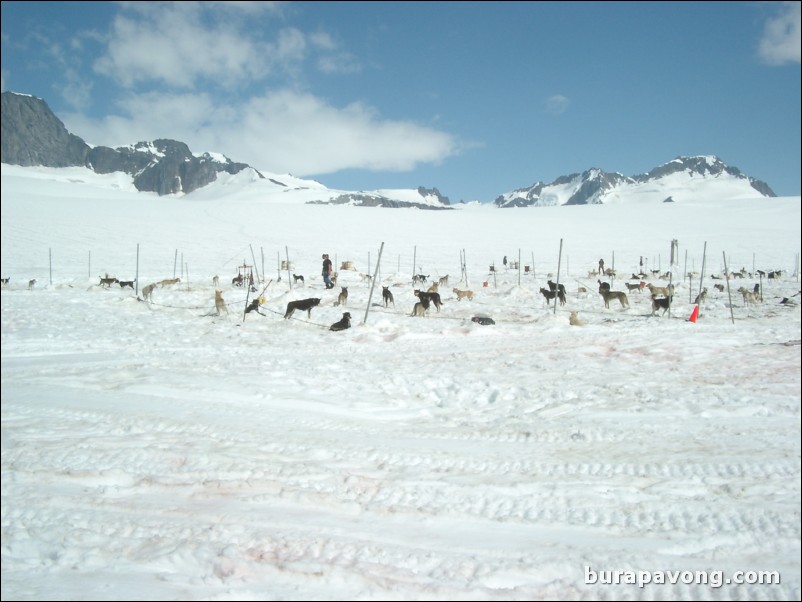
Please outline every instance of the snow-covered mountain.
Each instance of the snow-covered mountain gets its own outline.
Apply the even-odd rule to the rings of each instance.
[[[219,172],[215,180],[189,194],[180,193],[172,196],[185,198],[189,201],[198,203],[221,200],[233,203],[241,202],[334,205],[397,207],[406,207],[424,209],[446,209],[463,208],[477,203],[448,206],[449,201],[435,189],[418,188],[414,190],[394,189],[358,192],[330,189],[315,180],[298,178],[290,174],[274,174],[247,167],[235,173]],[[4,189],[12,182],[16,190],[25,190],[32,187],[41,187],[45,181],[53,185],[44,188],[65,199],[93,197],[107,195],[113,190],[118,198],[134,199],[136,195],[159,196],[155,191],[144,192],[137,188],[134,175],[122,172],[99,173],[87,167],[81,166],[62,167],[20,166],[2,163],[2,180]]]
[[[394,208],[403,207],[425,209],[451,209],[449,199],[441,194],[437,188],[429,189],[420,186],[416,189],[392,189],[363,192],[349,192],[340,194],[327,200],[311,201],[317,204],[337,204],[357,206],[374,207],[378,206]]]
[[[772,197],[777,196],[766,183],[744,175],[736,168],[728,166],[716,156],[694,156],[690,157],[678,157],[671,161],[656,167],[646,174],[628,177],[618,173],[610,173],[594,168],[581,173],[561,177],[549,184],[538,182],[529,187],[517,189],[499,196],[494,201],[496,206],[504,208],[512,207],[605,204],[634,200],[663,202],[698,200],[711,197],[741,198]]]
[[[252,193],[266,199],[322,204],[393,208],[454,209],[464,204],[453,205],[437,188],[389,189],[354,191],[332,190],[313,180],[303,180],[287,174],[281,175],[270,174],[213,152],[193,153],[185,143],[165,138],[116,148],[89,145],[67,130],[42,99],[10,92],[2,92],[2,139],[0,146],[2,163],[26,167],[83,168],[98,174],[126,174],[113,179],[118,183],[129,178],[133,188],[139,192],[181,196],[192,195],[192,199],[207,198],[211,195],[225,195],[234,187],[248,187],[251,191],[239,191],[248,196]],[[493,204],[500,208],[672,201],[681,202],[709,199],[769,197],[777,196],[766,183],[747,176],[713,156],[678,157],[641,175],[627,176],[594,168],[582,173],[559,177],[548,185],[541,182],[497,196]]]

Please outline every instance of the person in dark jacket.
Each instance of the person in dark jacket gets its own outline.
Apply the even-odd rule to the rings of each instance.
[[[323,261],[322,268],[322,274],[325,285],[327,289],[334,288],[334,284],[331,281],[332,267],[332,263],[330,259],[328,254],[323,254],[322,257]]]

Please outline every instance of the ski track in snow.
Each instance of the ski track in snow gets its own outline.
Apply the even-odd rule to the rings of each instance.
[[[161,301],[200,309],[149,308],[127,291],[57,287],[37,292],[3,291],[3,399],[3,469],[3,500],[25,499],[26,504],[3,503],[4,589],[25,600],[65,591],[66,598],[116,598],[115,573],[141,574],[140,589],[170,599],[326,598],[330,586],[355,598],[642,598],[638,586],[580,586],[585,564],[596,570],[730,570],[760,568],[783,571],[781,586],[665,586],[645,591],[648,597],[690,599],[769,599],[794,596],[799,589],[799,477],[799,345],[785,345],[799,326],[798,308],[769,317],[759,340],[744,339],[729,323],[729,308],[709,306],[705,325],[598,310],[599,298],[584,299],[589,326],[569,329],[564,311],[530,307],[535,319],[517,318],[488,328],[469,323],[467,308],[449,298],[440,316],[421,319],[376,307],[366,323],[336,337],[316,324],[342,310],[324,306],[298,321],[283,321],[280,302],[266,303],[267,317],[203,317],[213,290],[165,291]],[[82,573],[106,573],[107,591],[81,592]],[[47,575],[38,583],[17,583],[16,572]],[[368,285],[352,287],[350,300],[368,297]],[[687,329],[697,329],[695,347],[687,348]],[[621,332],[611,318],[635,321]],[[403,363],[403,373],[387,372],[394,362]],[[648,302],[633,300],[638,312]]]

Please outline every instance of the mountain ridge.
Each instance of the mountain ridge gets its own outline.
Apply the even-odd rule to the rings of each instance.
[[[221,174],[235,175],[250,169],[254,180],[265,180],[267,176],[249,164],[235,162],[221,154],[209,153],[193,154],[185,143],[168,139],[160,139],[114,148],[89,145],[79,137],[69,132],[43,99],[13,92],[2,92],[2,140],[0,144],[1,163],[20,166],[69,167],[83,166],[99,174],[120,172],[130,175],[137,190],[165,195],[187,195],[205,188],[218,180]],[[492,203],[497,208],[587,205],[620,202],[622,198],[633,197],[651,201],[669,202],[709,195],[714,188],[725,186],[737,197],[755,196],[777,197],[765,182],[749,177],[712,155],[702,156],[680,156],[643,174],[630,176],[595,168],[557,178],[549,184],[539,182],[498,195]],[[394,208],[453,209],[454,205],[436,188],[364,191],[334,191],[310,179],[308,188],[318,189],[319,198],[308,199],[308,203]],[[267,177],[272,183],[290,190],[304,188],[303,184],[286,185],[282,176]]]
[[[494,201],[495,205],[501,208],[535,206],[602,204],[612,201],[616,195],[627,189],[634,194],[650,188],[659,189],[661,184],[684,176],[690,185],[695,179],[697,183],[723,177],[730,183],[740,187],[746,195],[757,193],[761,196],[776,197],[772,189],[764,182],[742,174],[738,169],[727,165],[716,156],[704,156],[679,156],[668,162],[654,168],[644,175],[628,176],[615,172],[611,173],[596,168],[558,178],[549,184],[538,182],[528,187],[520,188],[498,196]],[[669,202],[675,200],[668,195],[661,200]]]

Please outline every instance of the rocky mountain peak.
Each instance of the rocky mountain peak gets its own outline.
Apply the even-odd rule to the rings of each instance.
[[[233,174],[250,167],[243,163],[236,163],[227,158],[218,159],[207,153],[195,157],[185,143],[168,139],[158,139],[151,142],[141,141],[133,145],[114,149],[103,146],[91,147],[80,138],[68,132],[63,123],[54,115],[45,101],[36,97],[8,92],[2,92],[2,137],[0,159],[3,163],[25,166],[39,165],[49,167],[84,166],[98,173],[124,172],[133,176],[136,188],[141,191],[155,192],[161,195],[182,193],[187,194],[216,180],[218,173],[223,171]]]

